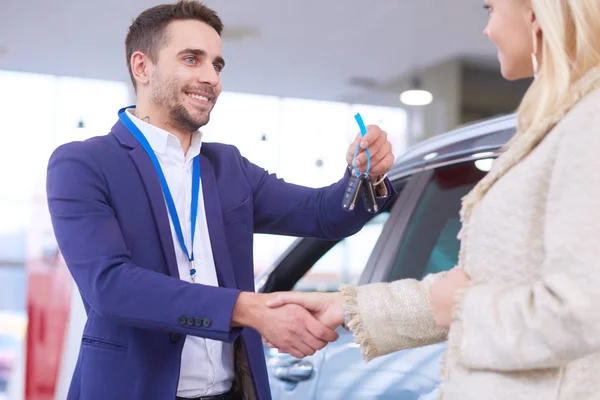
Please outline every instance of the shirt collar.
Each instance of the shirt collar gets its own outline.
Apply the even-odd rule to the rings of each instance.
[[[182,148],[178,138],[164,129],[158,127],[136,117],[130,108],[126,110],[126,111],[132,121],[142,133],[150,145],[153,151],[162,155],[166,155],[170,149],[180,151]],[[190,159],[200,153],[202,142],[202,133],[199,131],[195,131],[192,135],[191,143],[186,156],[186,159]]]

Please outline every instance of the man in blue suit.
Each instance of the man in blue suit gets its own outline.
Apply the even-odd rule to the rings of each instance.
[[[312,189],[286,183],[245,159],[234,146],[203,143],[198,129],[205,124],[221,90],[220,73],[224,66],[220,36],[223,26],[215,12],[195,1],[183,1],[146,10],[132,23],[126,39],[127,63],[137,95],[136,107],[120,110],[119,120],[108,135],[61,146],[53,153],[48,166],[47,193],[54,230],[62,253],[82,297],[88,315],[68,400],[160,400],[180,398],[223,399],[271,399],[260,335],[275,346],[298,357],[310,355],[338,336],[300,306],[288,305],[274,310],[266,306],[269,295],[253,293],[253,232],[337,239],[356,233],[371,217],[360,204],[350,213],[340,207],[350,174],[348,169],[340,181],[326,188]],[[371,150],[371,171],[381,207],[394,192],[385,176],[394,160],[385,132],[372,125],[363,140],[359,134],[346,155],[350,163],[356,146],[361,147],[357,168],[365,171],[365,145]]]

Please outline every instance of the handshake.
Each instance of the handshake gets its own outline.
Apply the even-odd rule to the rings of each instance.
[[[241,292],[233,312],[233,326],[248,326],[258,331],[269,345],[298,358],[302,358],[313,354],[324,347],[327,343],[339,339],[335,329],[344,323],[343,296],[341,292],[326,293],[284,292],[264,294]],[[470,283],[470,277],[461,269],[456,267],[445,273],[437,274],[436,279],[428,289],[430,311],[434,322],[437,326],[448,329],[453,321],[452,313],[457,301],[457,291],[466,288]],[[384,303],[372,307],[385,307]]]
[[[234,326],[249,326],[258,331],[268,345],[298,358],[303,358],[325,347],[327,343],[338,339],[338,335],[334,330],[344,323],[343,298],[341,292],[327,293],[281,292],[269,294],[261,294],[242,292],[239,297],[233,315]]]

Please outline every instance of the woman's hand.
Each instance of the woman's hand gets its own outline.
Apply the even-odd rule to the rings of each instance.
[[[321,322],[332,329],[335,329],[344,323],[343,302],[343,295],[339,292],[330,293],[308,292],[281,292],[273,294],[273,298],[267,301],[267,307],[276,308],[288,304],[296,304],[303,307],[314,315]]]
[[[430,287],[430,303],[435,322],[439,327],[449,328],[452,322],[452,311],[456,303],[456,295],[458,290],[468,286],[470,279],[460,268],[452,268],[447,275],[436,282]]]

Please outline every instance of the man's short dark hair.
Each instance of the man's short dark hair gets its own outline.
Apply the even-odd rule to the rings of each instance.
[[[166,29],[171,22],[181,20],[195,20],[205,23],[211,27],[221,36],[223,29],[223,24],[216,12],[198,1],[192,0],[180,0],[173,4],[166,4],[155,6],[144,11],[135,19],[130,27],[125,41],[127,65],[134,88],[136,88],[136,82],[131,69],[131,57],[134,52],[139,51],[147,55],[152,62],[156,62],[160,49],[164,46],[168,39]]]

